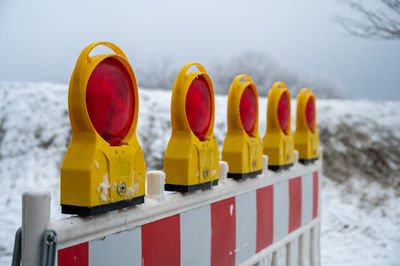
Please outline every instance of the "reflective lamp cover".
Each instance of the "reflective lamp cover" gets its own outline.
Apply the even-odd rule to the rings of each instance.
[[[287,135],[288,126],[289,122],[289,105],[288,98],[286,94],[287,93],[282,93],[278,105],[278,120],[280,124],[281,130]]]
[[[120,61],[113,58],[106,58],[97,65],[91,74],[87,84],[86,97],[86,103],[88,112],[91,122],[98,134],[112,146],[121,146],[122,140],[127,133],[131,125],[134,114],[135,107],[134,94],[134,89],[128,72]]]
[[[253,137],[253,133],[256,121],[257,110],[256,107],[256,101],[254,93],[250,86],[248,86],[244,90],[240,100],[240,110],[239,108],[241,122],[243,126],[244,129],[249,136]]]
[[[208,84],[204,77],[200,76],[194,79],[189,88],[186,97],[185,106],[186,116],[190,127],[192,131],[198,139],[202,141],[206,140],[206,134],[208,130],[211,120],[212,110],[211,111],[212,105],[210,91]]]
[[[314,133],[314,127],[313,127],[315,119],[315,109],[314,102],[313,102],[311,97],[310,97],[307,102],[305,111],[307,124],[310,131]]]

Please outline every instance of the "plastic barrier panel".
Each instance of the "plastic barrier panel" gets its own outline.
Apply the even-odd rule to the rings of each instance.
[[[261,173],[262,165],[262,157],[263,149],[258,130],[258,94],[256,86],[250,77],[246,75],[239,75],[234,80],[230,88],[228,97],[227,118],[228,129],[222,151],[222,160],[228,163],[229,167],[228,178],[240,179],[255,176]]]
[[[110,43],[102,42],[91,44],[84,49],[78,59],[70,81],[68,100],[68,107],[72,131],[72,139],[65,156],[61,169],[61,204],[63,213],[83,215],[93,215],[137,204],[143,203],[145,191],[145,164],[143,154],[136,135],[136,129],[138,118],[138,92],[135,76],[127,58],[120,48]],[[98,45],[104,45],[113,50],[115,54],[92,55],[88,54]]]
[[[299,153],[299,162],[306,164],[314,161],[318,159],[319,155],[319,137],[316,124],[316,110],[315,97],[311,90],[307,88],[303,88],[300,92],[297,98],[296,128],[294,135],[295,148]]]
[[[214,92],[212,83],[210,78],[203,66],[197,63],[189,63],[182,68],[176,80],[172,90],[171,111],[171,118],[172,134],[168,144],[164,158],[164,171],[166,175],[166,182],[165,189],[172,191],[189,192],[205,188],[209,188],[213,185],[218,184],[218,167],[219,155],[217,143],[214,134],[214,119],[215,113]],[[199,72],[187,72],[191,66],[196,67]]]
[[[312,260],[319,255],[319,246],[310,240],[310,235],[319,233],[319,193],[322,162],[318,161],[313,164],[305,166],[297,164],[289,170],[277,173],[268,171],[256,177],[239,182],[221,176],[221,184],[208,190],[187,195],[176,193],[172,193],[156,198],[151,195],[142,206],[123,211],[113,212],[93,218],[78,218],[74,217],[53,222],[48,227],[56,231],[58,236],[58,266],[73,265],[238,265],[250,265],[269,259],[278,263],[273,265],[319,265]]]

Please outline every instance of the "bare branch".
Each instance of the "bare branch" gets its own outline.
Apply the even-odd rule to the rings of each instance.
[[[399,13],[400,15],[400,1],[396,0],[382,0],[383,5],[384,4],[390,9],[394,12]]]
[[[400,0],[380,0],[382,7],[382,9],[372,10],[364,6],[363,3],[357,0],[351,0],[343,2],[356,12],[361,17],[358,19],[340,16],[336,16],[334,20],[338,23],[343,26],[346,31],[355,36],[364,38],[394,40],[400,40]]]

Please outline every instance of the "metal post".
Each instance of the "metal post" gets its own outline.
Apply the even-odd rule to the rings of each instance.
[[[22,266],[39,266],[41,241],[44,233],[47,229],[50,222],[50,192],[46,191],[30,191],[24,193],[22,199]]]

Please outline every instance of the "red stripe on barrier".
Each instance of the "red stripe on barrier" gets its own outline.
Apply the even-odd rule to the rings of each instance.
[[[236,198],[233,197],[211,204],[211,265],[235,265],[236,232],[236,212],[235,199]]]
[[[271,185],[260,189],[256,190],[257,218],[257,228],[256,253],[273,243],[273,238],[273,186]]]
[[[80,244],[66,248],[59,250],[58,251],[58,266],[88,266],[88,242],[87,242]]]
[[[142,234],[142,265],[180,265],[180,216],[177,214],[142,226],[141,230]]]
[[[301,226],[302,208],[302,182],[301,177],[297,177],[289,180],[289,233],[290,233],[295,230]]]
[[[313,206],[312,217],[313,219],[317,217],[318,213],[318,205],[319,187],[319,183],[318,172],[316,171],[317,172],[313,172]]]

